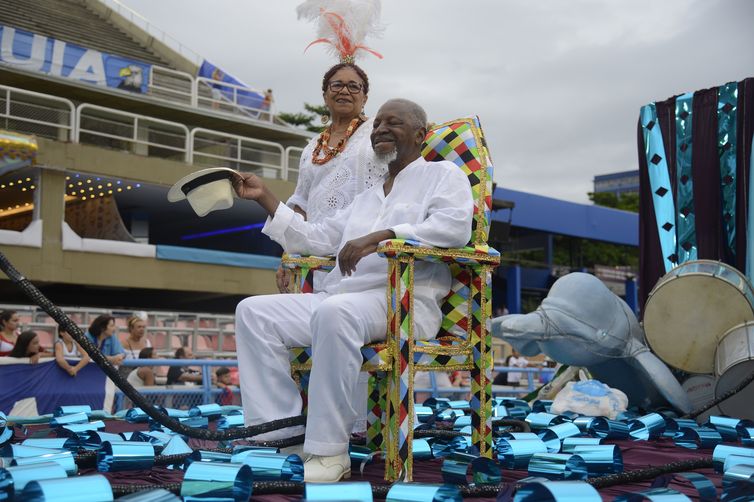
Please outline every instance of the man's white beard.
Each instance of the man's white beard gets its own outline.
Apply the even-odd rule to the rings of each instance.
[[[376,158],[380,163],[389,164],[396,160],[398,156],[397,148],[395,148],[389,152],[385,153],[376,153]]]

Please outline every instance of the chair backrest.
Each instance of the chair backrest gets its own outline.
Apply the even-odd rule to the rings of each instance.
[[[486,245],[489,233],[491,210],[493,167],[478,116],[453,120],[433,127],[428,132],[422,147],[422,156],[429,161],[437,161],[446,160],[451,161],[461,168],[467,176],[471,186],[474,199],[474,216],[472,226],[472,237],[469,245]]]

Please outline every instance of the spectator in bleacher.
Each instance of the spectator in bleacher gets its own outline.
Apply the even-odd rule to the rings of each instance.
[[[39,338],[36,332],[28,330],[23,332],[19,335],[16,343],[13,349],[8,356],[16,358],[29,358],[30,363],[35,364],[39,362],[40,354],[40,347]]]
[[[529,361],[524,357],[515,349],[513,349],[512,353],[506,360],[506,366],[524,368],[529,366]],[[508,372],[508,383],[515,387],[519,386],[522,379],[527,382],[529,377],[519,372]]]
[[[231,370],[227,367],[220,367],[215,371],[216,378],[215,385],[223,390],[216,400],[217,404],[224,405],[229,405],[233,404],[233,391],[232,393],[233,386],[231,380]]]
[[[71,336],[71,335],[60,326],[58,331],[59,337],[55,344],[54,351],[57,364],[73,378],[80,370],[90,362],[89,356]],[[74,366],[68,362],[72,360],[79,360]]]
[[[150,386],[155,385],[155,375],[153,366],[139,366],[127,376],[127,381],[135,387]],[[157,354],[152,347],[146,347],[141,350],[138,355],[138,359],[153,359],[157,358]]]
[[[146,322],[139,317],[133,316],[128,319],[127,323],[128,335],[123,342],[123,346],[125,350],[125,359],[136,359],[140,358],[140,353],[142,349],[152,347],[151,341],[146,335]]]
[[[18,336],[19,317],[16,311],[10,310],[5,310],[0,313],[0,356],[8,356],[13,349],[16,343]]]
[[[202,383],[202,377],[201,373],[188,367],[175,366],[171,366],[168,371],[167,380],[167,385],[183,384],[187,382]],[[184,346],[177,349],[175,353],[175,359],[193,359],[194,357],[191,347]]]
[[[125,357],[125,352],[117,336],[113,336],[116,330],[114,317],[107,315],[101,315],[94,319],[85,334],[91,343],[96,345],[105,357],[113,364],[117,366],[122,362]]]

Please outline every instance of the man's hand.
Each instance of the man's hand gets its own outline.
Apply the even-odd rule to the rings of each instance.
[[[338,255],[338,262],[341,274],[350,276],[356,269],[356,265],[363,257],[375,252],[379,243],[384,240],[395,238],[395,233],[391,230],[381,230],[347,242]]]
[[[290,293],[289,289],[290,279],[292,275],[291,270],[281,266],[276,270],[276,281],[278,289],[281,293]]]
[[[236,193],[240,198],[257,201],[270,215],[274,215],[280,202],[278,198],[273,194],[259,177],[253,174],[245,173],[236,173],[231,180]]]

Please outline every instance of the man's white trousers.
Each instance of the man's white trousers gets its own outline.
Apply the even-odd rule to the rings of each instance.
[[[236,335],[240,382],[246,425],[254,425],[272,420],[301,415],[302,402],[297,385],[291,375],[288,348],[300,346],[312,346],[312,369],[309,382],[308,413],[304,451],[312,454],[330,456],[347,452],[351,429],[364,403],[354,403],[362,361],[361,346],[386,338],[386,293],[384,289],[363,292],[329,295],[325,293],[254,296],[241,301],[236,310]],[[302,434],[301,426],[255,436],[257,440],[280,439]]]

